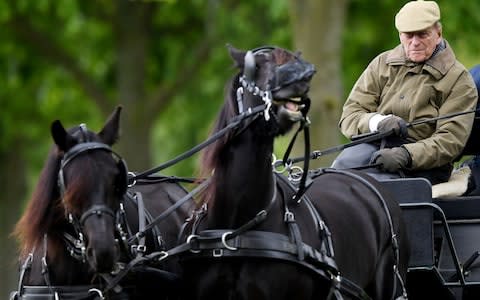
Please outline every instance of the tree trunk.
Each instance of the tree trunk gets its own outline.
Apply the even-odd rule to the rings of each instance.
[[[117,69],[116,74],[117,78],[118,102],[124,105],[122,125],[122,137],[119,141],[119,151],[126,161],[128,161],[129,167],[132,171],[141,171],[151,167],[151,152],[150,145],[152,125],[156,116],[154,112],[148,111],[145,80],[147,51],[149,44],[149,25],[153,8],[148,4],[139,5],[133,1],[122,0],[117,3],[117,11],[115,25],[116,38],[117,42],[116,49],[118,49]],[[103,112],[107,115],[111,112]]]
[[[3,187],[0,199],[0,288],[0,298],[4,299],[8,299],[9,293],[17,288],[18,276],[17,251],[17,244],[13,237],[10,235],[19,217],[26,194],[26,168],[21,151],[19,151],[17,142],[17,148],[13,148],[4,152],[0,152],[0,164],[2,167],[0,174],[0,181]]]
[[[340,144],[340,137],[338,123],[342,106],[344,101],[341,74],[341,59],[342,35],[346,12],[346,0],[335,1],[321,0],[290,0],[290,8],[295,48],[301,51],[304,58],[316,66],[317,72],[312,81],[310,95],[312,105],[309,115],[312,122],[311,127],[311,140],[312,150],[319,150]],[[312,167],[329,166],[337,154],[334,154],[312,162]],[[303,148],[296,146],[295,155],[303,155]],[[299,141],[297,145],[302,145]]]

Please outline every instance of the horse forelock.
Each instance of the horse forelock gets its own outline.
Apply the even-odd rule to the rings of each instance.
[[[60,165],[61,156],[59,155],[57,147],[53,147],[48,155],[36,186],[25,210],[19,221],[18,221],[12,234],[17,238],[20,244],[21,255],[25,257],[37,245],[42,241],[44,234],[48,232],[51,228],[55,228],[54,225],[59,223],[63,217],[59,208],[60,197],[57,186],[57,177]]]
[[[89,203],[85,203],[85,199],[87,199],[89,194],[93,191],[95,184],[100,180],[99,176],[103,173],[91,157],[84,155],[77,157],[75,163],[83,168],[81,172],[74,172],[69,180],[62,200],[64,208],[70,213],[80,215],[80,209],[84,208]]]
[[[277,66],[285,64],[289,62],[298,58],[298,56],[291,52],[281,48],[275,48],[273,51],[273,55],[275,63]]]

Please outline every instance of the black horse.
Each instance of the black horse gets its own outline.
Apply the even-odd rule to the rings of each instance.
[[[110,148],[119,137],[119,123],[121,107],[117,107],[98,134],[88,130],[83,124],[66,131],[60,121],[52,122],[51,131],[55,144],[50,152],[30,201],[14,232],[20,243],[20,260],[21,264],[19,285],[14,298],[19,299],[83,299],[99,299],[103,296],[113,299],[145,298],[143,293],[155,292],[165,279],[170,287],[179,270],[167,265],[148,266],[142,263],[120,278],[123,269],[131,261],[142,255],[172,247],[176,242],[178,230],[188,212],[183,207],[171,215],[155,228],[156,235],[150,234],[143,239],[135,239],[134,235],[145,221],[158,215],[188,193],[178,184],[164,180],[160,183],[140,186],[127,190],[127,168],[123,159]],[[148,280],[155,280],[157,284],[145,289],[141,289]],[[160,290],[159,299],[168,291]]]
[[[198,299],[322,299],[330,298],[375,299],[391,299],[404,291],[398,278],[405,278],[408,257],[405,233],[398,204],[373,180],[364,174],[327,170],[316,170],[307,177],[301,176],[300,184],[293,186],[286,177],[277,175],[272,169],[272,154],[275,137],[285,133],[300,121],[300,129],[309,125],[305,116],[309,105],[308,93],[310,81],[315,71],[313,66],[301,59],[299,55],[277,47],[262,47],[246,53],[230,47],[230,54],[241,71],[228,83],[225,101],[213,131],[212,136],[233,122],[238,122],[240,126],[204,151],[202,174],[213,174],[210,185],[203,196],[203,206],[192,217],[185,239],[191,249],[182,256],[183,260],[187,298]]]

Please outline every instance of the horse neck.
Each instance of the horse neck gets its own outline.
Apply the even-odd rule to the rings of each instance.
[[[37,245],[33,254],[31,269],[26,273],[23,284],[28,285],[47,285],[47,279],[51,285],[73,285],[90,284],[92,279],[92,275],[89,271],[87,263],[81,262],[69,255],[60,237],[52,234],[53,235],[47,236],[47,245],[43,242]],[[47,268],[44,268],[42,261],[44,257],[47,264]],[[45,246],[48,249],[45,251]]]
[[[214,178],[216,185],[213,208],[209,216],[209,225],[214,228],[229,228],[241,226],[252,218],[261,210],[266,208],[271,200],[273,189],[272,161],[273,141],[273,136],[261,134],[266,131],[264,127],[265,122],[261,117],[252,124],[240,134],[230,141],[220,153],[220,162],[215,169]]]

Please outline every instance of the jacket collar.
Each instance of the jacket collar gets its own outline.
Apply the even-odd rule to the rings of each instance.
[[[396,47],[388,52],[386,59],[386,65],[404,65],[410,67],[423,66],[419,69],[415,68],[419,73],[424,70],[426,71],[436,78],[440,78],[444,76],[448,71],[454,65],[456,60],[455,55],[452,50],[450,46],[446,40],[444,40],[445,44],[445,49],[439,52],[435,55],[424,62],[420,63],[416,63],[408,60],[401,44]],[[413,69],[412,72],[416,72]]]

